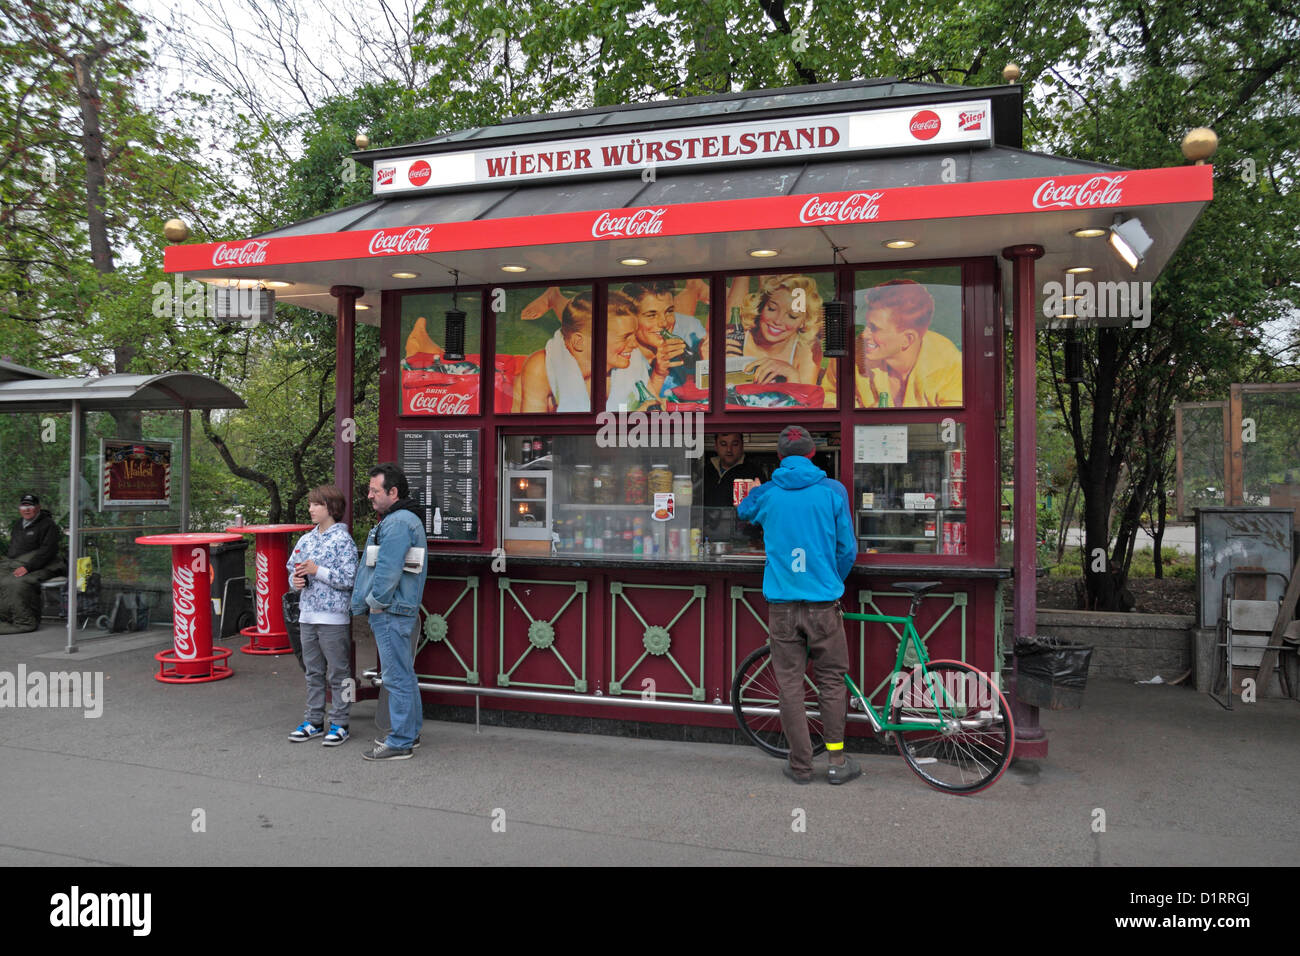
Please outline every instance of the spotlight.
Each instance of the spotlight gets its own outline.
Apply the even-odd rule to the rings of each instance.
[[[1109,241],[1110,245],[1131,270],[1136,271],[1154,242],[1136,217],[1125,220],[1117,214],[1110,229]]]

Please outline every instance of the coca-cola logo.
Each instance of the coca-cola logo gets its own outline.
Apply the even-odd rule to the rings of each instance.
[[[234,246],[222,243],[215,248],[212,255],[212,266],[247,265],[263,264],[266,260],[266,252],[269,245],[268,240],[246,242],[241,245]]]
[[[932,110],[923,110],[916,113],[909,122],[909,130],[916,139],[924,141],[932,139],[939,133],[941,125],[940,117]]]
[[[386,230],[379,230],[370,238],[369,251],[370,255],[387,254],[410,254],[427,252],[430,247],[430,237],[434,227],[412,227],[400,232],[390,232]]]
[[[410,412],[415,413],[447,415],[462,415],[470,413],[473,394],[435,390],[426,390],[414,393],[410,396],[408,404]]]
[[[880,209],[878,204],[884,193],[878,191],[871,193],[854,193],[844,199],[823,201],[820,196],[813,196],[808,199],[800,210],[800,221],[806,224],[834,222],[860,222],[878,219]]]
[[[431,174],[431,168],[428,162],[421,160],[412,164],[408,170],[408,179],[413,186],[422,186],[429,181]]]
[[[194,583],[194,572],[189,568],[178,565],[173,569],[173,624],[174,646],[177,656],[183,659],[191,659],[197,656],[197,645],[194,638],[197,624]]]
[[[376,168],[376,185],[385,186],[393,184],[396,170],[396,166],[381,166]]]
[[[256,556],[255,564],[256,572],[256,611],[258,630],[263,633],[270,633],[271,627],[269,610],[270,606],[270,584],[269,563],[266,555],[259,551]]]
[[[593,238],[646,236],[661,234],[666,207],[658,209],[642,209],[630,214],[617,216],[607,212],[602,212],[593,223],[591,233]]]
[[[1125,175],[1094,176],[1084,182],[1058,186],[1053,178],[1045,181],[1036,188],[1032,201],[1034,208],[1079,208],[1122,204],[1121,184],[1127,179]]]
[[[986,111],[982,110],[976,111],[964,111],[959,114],[958,119],[958,125],[961,130],[966,131],[971,131],[980,130],[986,115]]]

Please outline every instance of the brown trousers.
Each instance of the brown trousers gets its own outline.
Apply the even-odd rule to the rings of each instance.
[[[843,742],[846,716],[847,694],[844,677],[848,667],[848,654],[841,609],[838,602],[791,602],[769,604],[768,618],[772,662],[780,692],[780,711],[783,730],[791,748],[790,765],[796,775],[803,777],[812,774],[812,745],[806,712],[804,674],[811,657],[814,679],[820,697],[819,706],[824,740],[830,743]]]

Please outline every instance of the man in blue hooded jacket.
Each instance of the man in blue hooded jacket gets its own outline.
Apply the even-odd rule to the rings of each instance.
[[[784,774],[801,785],[812,781],[812,745],[805,711],[803,677],[809,656],[812,660],[829,760],[828,781],[839,785],[860,776],[860,767],[843,753],[847,698],[844,676],[848,667],[848,654],[839,600],[844,592],[844,583],[858,552],[846,489],[811,463],[816,445],[805,428],[793,424],[780,433],[777,448],[780,464],[768,482],[751,491],[736,509],[739,519],[763,526],[766,558],[762,592],[769,605],[768,617],[772,664],[779,687],[781,723],[792,750]]]

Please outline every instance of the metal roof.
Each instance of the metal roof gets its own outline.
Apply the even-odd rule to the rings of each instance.
[[[988,98],[993,100],[995,144],[1019,147],[1022,141],[1022,92],[1020,86],[970,87],[924,82],[906,82],[885,78],[710,95],[638,104],[625,104],[531,116],[513,117],[491,126],[454,131],[413,143],[352,152],[353,159],[368,165],[376,161],[414,153],[434,153],[492,144],[554,139],[563,134],[644,129],[701,124],[731,119],[749,120],[787,115],[812,115],[859,106],[867,109],[903,106],[919,101],[934,102]]]
[[[200,375],[182,372],[171,372],[158,375],[115,374],[96,378],[33,378],[0,382],[0,412],[67,410],[73,401],[79,401],[83,410],[103,410],[131,409],[144,410],[245,408],[246,404],[240,396],[216,380]]]
[[[17,380],[44,379],[54,378],[50,374],[13,363],[6,360],[0,360],[0,382],[5,382]]]

